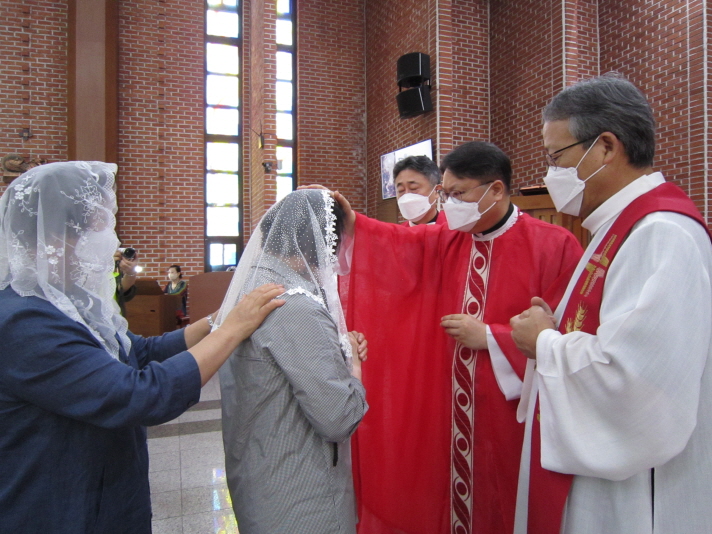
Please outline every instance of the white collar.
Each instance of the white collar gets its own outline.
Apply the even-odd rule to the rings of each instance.
[[[605,201],[588,216],[582,223],[583,227],[595,235],[598,230],[607,222],[615,217],[634,200],[665,182],[664,176],[659,172],[655,172],[648,175],[644,175],[638,178],[613,195]]]
[[[434,219],[427,223],[425,224],[427,225],[431,225],[436,224],[437,219],[440,213],[440,211],[438,210]],[[417,226],[422,223],[413,223],[415,222],[409,220],[408,223],[409,223],[409,227],[413,227]]]
[[[501,227],[494,231],[489,233],[480,233],[472,234],[473,240],[478,241],[490,241],[502,235],[512,227],[516,222],[519,216],[519,208],[515,205],[511,214],[505,223]]]

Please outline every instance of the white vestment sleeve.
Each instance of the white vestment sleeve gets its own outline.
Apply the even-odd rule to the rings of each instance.
[[[495,338],[488,324],[486,326],[487,346],[492,364],[496,380],[500,389],[505,396],[506,400],[511,400],[520,398],[522,391],[522,382],[515,372],[510,363],[497,343]]]
[[[600,316],[602,321],[595,335],[574,332],[563,335],[553,331],[542,332],[537,340],[537,366],[541,418],[542,466],[554,471],[621,481],[641,471],[664,464],[683,450],[696,426],[701,378],[709,351],[712,319],[712,292],[710,286],[710,243],[704,229],[690,218],[678,214],[657,213],[648,216],[636,225],[612,262],[606,280]]]

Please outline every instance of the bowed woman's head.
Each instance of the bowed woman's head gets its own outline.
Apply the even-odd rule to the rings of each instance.
[[[263,250],[274,256],[285,258],[300,257],[311,267],[322,267],[325,259],[334,260],[344,226],[345,216],[342,207],[324,190],[306,189],[292,192],[270,208],[260,223]]]

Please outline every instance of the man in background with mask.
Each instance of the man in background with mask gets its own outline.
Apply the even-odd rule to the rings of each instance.
[[[513,344],[508,319],[541,291],[556,301],[561,279],[567,280],[582,251],[574,236],[565,229],[528,217],[509,202],[511,167],[508,156],[490,143],[468,142],[443,159],[444,180],[442,194],[448,225],[420,225],[408,229],[354,214],[341,194],[334,194],[345,206],[355,230],[352,271],[342,286],[348,324],[367,335],[373,366],[362,375],[372,397],[371,410],[354,437],[355,480],[359,496],[359,530],[362,534],[460,532],[489,534],[512,531],[523,427],[515,420],[526,358]]]
[[[641,92],[628,81],[613,74],[574,84],[558,94],[544,110],[543,139],[550,167],[545,181],[558,211],[584,217],[583,225],[593,236],[558,306],[535,298],[530,309],[512,318],[513,338],[529,360],[525,391],[518,415],[526,415],[527,426],[517,507],[517,533],[675,533],[712,532],[712,508],[709,501],[709,482],[712,477],[712,249],[706,223],[688,196],[652,168],[655,148],[655,124],[650,106]]]
[[[401,224],[405,226],[415,226],[419,224],[433,224],[437,222],[441,224],[445,223],[444,218],[439,217],[438,203],[438,192],[441,188],[440,182],[441,174],[437,165],[428,156],[409,156],[398,161],[395,165],[393,171],[394,181],[398,206],[401,214],[406,221]]]

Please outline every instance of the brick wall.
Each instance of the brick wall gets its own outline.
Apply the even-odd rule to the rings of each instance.
[[[527,2],[507,1],[491,3],[490,21],[491,61],[492,140],[512,157],[515,187],[539,184],[546,170],[540,141],[541,111],[544,105],[567,84],[613,70],[622,73],[643,90],[651,103],[658,123],[656,167],[684,188],[704,212],[709,210],[709,151],[710,127],[703,117],[710,112],[709,90],[710,80],[704,78],[705,46],[709,57],[710,45],[704,34],[703,10],[710,8],[701,0],[686,3],[633,1],[623,3],[610,0],[580,0]]]
[[[700,126],[697,122],[691,130],[691,134],[696,144],[703,143],[703,153],[702,160],[703,168],[696,167],[694,170],[695,174],[700,176],[702,184],[701,191],[696,190],[692,193],[703,197],[696,196],[696,202],[703,207],[703,213],[707,219],[708,226],[712,226],[712,203],[710,197],[712,193],[712,180],[711,171],[712,153],[710,145],[712,144],[712,108],[712,99],[710,99],[710,93],[712,86],[712,68],[700,68],[700,59],[709,61],[712,56],[712,39],[710,39],[710,24],[712,20],[712,2],[707,2],[703,10],[698,10],[697,22],[695,26],[695,32],[699,32],[699,20],[704,16],[706,33],[702,37],[704,44],[703,50],[697,50],[694,68],[699,72],[703,73],[702,81],[697,81],[695,87],[697,98],[695,104],[694,111],[701,116],[707,117],[705,123]]]
[[[700,0],[684,3],[668,1],[654,3],[638,0],[622,3],[611,0],[600,0],[601,72],[617,71],[623,74],[644,91],[652,107],[657,121],[657,146],[655,167],[689,193],[704,213],[706,209],[705,192],[709,195],[707,181],[709,177],[709,124],[705,124],[705,115],[711,112],[709,96],[710,80],[704,80],[704,48],[710,46],[703,33],[703,9],[709,9],[708,3]]]
[[[564,2],[563,23],[564,46],[563,55],[565,84],[568,85],[580,80],[600,75],[600,61],[598,5],[598,0],[567,0]]]
[[[441,41],[440,50],[447,45],[448,38],[452,41],[451,52],[452,72],[450,85],[452,92],[452,106],[449,114],[442,113],[440,119],[440,141],[439,154],[441,158],[451,150],[466,142],[476,140],[490,140],[490,88],[489,84],[490,70],[489,10],[487,0],[453,0],[452,6],[451,29],[441,23]],[[443,135],[443,130],[450,128],[449,135]],[[439,85],[440,92],[444,89]]]
[[[540,183],[545,170],[540,141],[541,109],[567,82],[616,69],[641,86],[650,99],[659,122],[657,167],[688,190],[701,208],[709,207],[709,143],[712,133],[704,118],[710,114],[710,69],[702,68],[712,52],[702,19],[712,20],[710,2],[579,0],[497,0],[349,0],[336,4],[322,0],[298,1],[298,85],[301,99],[298,114],[298,170],[301,182],[318,181],[345,191],[356,207],[372,216],[395,211],[394,203],[380,200],[380,155],[427,138],[433,139],[437,158],[465,140],[490,138],[513,158],[516,186]],[[125,243],[137,247],[149,276],[163,278],[167,264],[182,262],[188,277],[204,270],[203,215],[203,3],[186,0],[126,0],[120,3],[120,200],[119,231]],[[2,155],[12,152],[55,161],[67,159],[66,48],[67,2],[31,1],[0,3],[0,44],[5,54],[0,76],[4,89],[0,97],[5,127],[0,133]],[[263,0],[245,4],[242,102],[252,111],[244,117],[245,235],[275,198],[274,175],[265,175],[261,162],[274,160],[274,86],[274,8]],[[430,54],[435,112],[409,119],[399,119],[396,101],[396,61],[401,54],[415,51]],[[267,148],[257,150],[254,130],[266,133]],[[16,132],[30,126],[35,136],[24,144]]]
[[[492,128],[491,141],[500,147],[512,160],[513,175],[512,184],[514,194],[519,186],[539,184],[546,171],[541,142],[541,112],[546,103],[563,88],[562,39],[562,9],[560,0],[544,0],[540,2],[507,0],[492,3],[490,10],[491,79],[491,116]]]
[[[158,0],[127,0],[120,3],[119,135],[119,168],[118,189],[119,201],[118,232],[124,244],[137,248],[147,278],[165,278],[165,271],[171,263],[180,263],[187,278],[204,270],[204,142],[203,109],[204,98],[203,35],[204,5],[190,0],[175,0],[169,3]]]
[[[2,65],[0,69],[0,107],[3,127],[0,131],[0,157],[10,153],[17,153],[26,157],[44,158],[50,162],[67,160],[67,99],[66,95],[67,43],[67,6],[65,2],[42,0],[16,2],[0,1],[0,48],[3,52]],[[20,138],[18,132],[24,128],[30,128],[34,136],[25,142]],[[5,186],[0,180],[0,193],[4,192]]]
[[[397,60],[403,53],[420,52],[430,55],[432,76],[438,69],[436,44],[437,30],[437,19],[433,0],[365,0],[366,52],[366,80],[367,138],[366,159],[368,188],[367,203],[367,212],[371,217],[390,218],[396,213],[395,200],[383,201],[381,196],[380,159],[381,155],[426,139],[433,139],[433,148],[437,150],[437,114],[433,112],[407,119],[400,119],[395,98],[398,91],[396,76]],[[437,90],[433,90],[433,106],[437,107]]]
[[[298,29],[297,52],[299,63],[297,76],[298,88],[298,154],[297,171],[300,184],[318,183],[343,193],[355,209],[364,212],[366,207],[366,169],[365,165],[366,145],[366,116],[363,0],[349,0],[336,3],[319,0],[299,0],[297,13]]]

